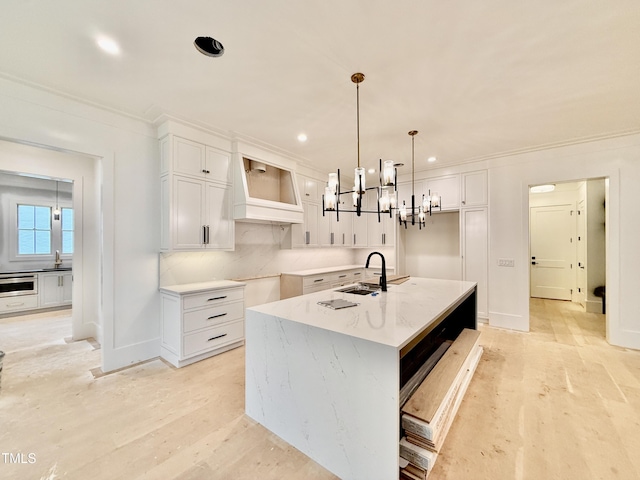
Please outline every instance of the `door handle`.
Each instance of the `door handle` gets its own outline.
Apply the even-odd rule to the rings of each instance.
[[[532,265],[536,265],[538,263],[534,261],[531,262]]]

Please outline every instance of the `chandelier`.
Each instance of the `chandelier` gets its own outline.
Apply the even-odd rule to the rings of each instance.
[[[430,189],[427,195],[422,194],[422,200],[420,205],[416,206],[415,201],[415,182],[414,178],[415,162],[415,150],[414,143],[415,137],[418,133],[417,129],[407,132],[411,136],[412,156],[411,199],[411,208],[407,207],[404,200],[402,204],[399,208],[398,218],[400,223],[404,225],[405,229],[407,228],[407,217],[411,217],[411,225],[416,225],[416,219],[420,230],[425,225],[426,213],[431,214],[434,208],[441,210],[441,197],[435,192],[431,195]]]
[[[336,213],[336,220],[339,221],[339,212],[355,213],[358,217],[363,213],[376,213],[380,222],[382,213],[388,213],[392,217],[392,211],[396,206],[396,170],[392,160],[379,161],[379,186],[371,187],[366,187],[365,170],[360,164],[359,86],[364,80],[365,76],[361,73],[354,73],[351,77],[351,81],[356,84],[357,128],[357,165],[354,171],[354,185],[352,190],[343,191],[341,187],[340,170],[335,173],[330,173],[323,197],[323,217],[327,211]],[[377,210],[363,210],[363,196],[368,191],[376,191]],[[351,196],[351,204],[354,209],[340,209],[342,195]]]

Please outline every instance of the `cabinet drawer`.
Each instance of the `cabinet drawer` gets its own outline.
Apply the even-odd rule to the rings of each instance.
[[[228,344],[243,339],[244,335],[244,321],[240,320],[232,323],[222,325],[184,336],[183,341],[183,347],[184,357],[214,349]]]
[[[303,278],[303,287],[308,287],[316,285],[325,283],[329,283],[334,275],[333,273],[325,273],[327,274],[308,276]]]
[[[244,302],[231,303],[184,313],[183,320],[183,330],[185,333],[207,327],[242,319],[244,312]]]
[[[0,302],[0,313],[3,313],[28,309],[34,309],[38,308],[38,295],[22,295],[20,296],[9,297],[3,298]]]
[[[196,308],[221,304],[241,300],[243,299],[244,292],[243,288],[239,288],[235,289],[228,289],[214,290],[203,293],[185,296],[183,300],[183,309],[186,310]]]

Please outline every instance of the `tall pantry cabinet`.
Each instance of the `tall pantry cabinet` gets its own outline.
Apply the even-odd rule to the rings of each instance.
[[[168,132],[160,139],[161,159],[161,250],[234,250],[234,230],[230,154],[221,149]]]
[[[487,170],[473,172],[461,173],[460,227],[461,238],[462,280],[477,282],[477,315],[481,318],[488,318],[488,197]]]

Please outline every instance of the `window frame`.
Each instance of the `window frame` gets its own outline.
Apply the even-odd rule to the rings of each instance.
[[[55,261],[55,254],[56,250],[60,250],[60,256],[62,260],[72,261],[73,254],[62,254],[62,220],[56,221],[51,217],[51,254],[18,254],[18,205],[26,205],[47,207],[51,209],[51,215],[56,206],[55,201],[27,196],[23,196],[11,195],[9,199],[9,262],[36,262],[47,263]],[[66,201],[58,201],[58,208],[68,208],[74,210],[72,202]],[[74,251],[75,249],[75,229],[76,225],[74,212]]]

